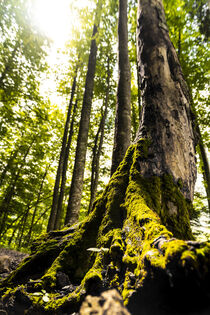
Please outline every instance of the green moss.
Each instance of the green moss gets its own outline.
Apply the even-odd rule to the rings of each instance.
[[[123,285],[122,297],[124,301],[125,305],[131,293],[131,289],[133,291],[130,286],[129,272],[128,274],[128,271],[125,275],[124,286]]]
[[[163,251],[166,258],[166,262],[173,260],[175,258],[180,259],[183,252],[187,250],[188,250],[188,246],[186,242],[181,240],[173,239],[169,241],[162,244],[161,249]]]
[[[58,312],[66,307],[77,311],[85,295],[95,290],[100,290],[109,287],[116,287],[122,294],[123,298],[126,304],[136,288],[143,287],[149,275],[159,271],[163,272],[173,259],[184,268],[189,261],[195,267],[204,263],[210,263],[210,247],[205,245],[193,251],[183,239],[192,238],[189,222],[190,205],[183,196],[180,190],[181,184],[176,185],[170,175],[166,174],[161,177],[154,176],[149,178],[141,178],[139,163],[148,158],[149,141],[141,139],[138,143],[130,147],[123,161],[111,179],[103,194],[95,202],[93,212],[69,233],[67,228],[62,235],[55,239],[52,234],[44,234],[35,244],[36,253],[25,261],[18,272],[19,275],[27,270],[25,266],[32,268],[37,261],[44,262],[48,258],[51,251],[55,251],[55,255],[49,265],[45,264],[44,268],[39,278],[39,282],[34,284],[35,293],[45,289],[48,298],[43,299],[43,295],[30,293],[30,297],[36,305],[41,305],[45,310]],[[75,286],[75,290],[64,297],[60,297],[56,292],[56,277],[58,270],[66,273]],[[89,247],[100,249],[94,252],[88,251]],[[11,280],[10,285],[16,285],[14,276]],[[179,240],[173,239],[173,235],[181,239]],[[106,247],[108,250],[99,250]],[[157,239],[161,240],[159,244]]]
[[[187,250],[183,252],[181,256],[181,263],[183,267],[190,262],[191,266],[194,265],[194,267],[197,267],[197,257],[195,252],[191,250]]]

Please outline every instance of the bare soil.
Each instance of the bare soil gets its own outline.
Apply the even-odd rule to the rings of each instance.
[[[14,250],[9,249],[5,248],[0,248],[0,280],[6,278],[9,274],[11,272],[17,268],[17,267],[24,258],[28,256],[28,254]]]

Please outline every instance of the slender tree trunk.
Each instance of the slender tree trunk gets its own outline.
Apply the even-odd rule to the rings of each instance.
[[[102,122],[104,119],[104,113],[103,112],[98,130],[96,134],[93,148],[92,153],[91,174],[91,179],[90,196],[90,200],[88,210],[89,213],[92,209],[93,203],[94,202],[97,190],[98,181],[99,165],[100,154],[99,153],[99,147],[97,147],[101,144],[98,144],[99,138],[100,135],[100,143],[103,142],[102,135],[101,137]]]
[[[18,149],[11,153],[11,154],[7,163],[7,164],[1,174],[0,179],[0,186],[2,185],[9,169],[12,167],[13,162],[16,157],[18,153],[18,151],[19,147]]]
[[[30,243],[32,232],[34,225],[34,223],[36,215],[38,209],[38,205],[39,205],[42,192],[45,178],[46,178],[49,167],[49,164],[46,168],[45,173],[43,175],[39,190],[37,198],[34,209],[31,221],[30,227],[28,233],[28,235],[26,237],[26,245],[28,246]]]
[[[14,239],[15,234],[18,228],[18,226],[15,226],[13,229],[12,235],[11,236],[8,241],[8,247],[10,247],[11,243]]]
[[[112,159],[111,174],[113,174],[122,160],[130,144],[131,120],[131,100],[130,93],[131,85],[130,70],[130,66],[128,54],[128,41],[127,18],[127,0],[119,0],[119,12],[118,35],[118,49],[119,53],[118,70],[119,76],[117,96],[116,116],[115,121],[115,131],[113,152]]]
[[[73,101],[74,96],[76,87],[77,70],[76,68],[76,73],[74,77],[72,86],[70,102],[69,103],[66,121],[64,131],[62,142],[62,144],[59,161],[56,176],[54,188],[53,197],[52,207],[49,220],[48,223],[47,230],[48,232],[54,229],[56,222],[56,218],[58,207],[58,203],[60,187],[60,183],[62,174],[65,156],[66,146],[69,129],[70,120]]]
[[[14,195],[18,180],[19,180],[21,171],[22,171],[22,168],[24,165],[27,157],[34,142],[34,140],[32,140],[32,141],[26,152],[16,173],[14,176],[14,178],[12,181],[11,186],[8,187],[6,194],[0,206],[0,236],[4,230],[6,226],[5,226],[8,215],[9,207],[11,202]],[[2,216],[2,220],[1,218]]]
[[[24,214],[22,222],[22,226],[20,226],[20,235],[18,241],[17,249],[19,250],[20,249],[22,244],[23,236],[26,226],[27,219],[29,214],[30,206],[30,202],[27,206],[26,210]]]
[[[35,227],[37,225],[44,216],[49,210],[51,207],[49,207],[45,209],[40,215],[34,223]]]
[[[54,230],[61,228],[61,221],[63,210],[63,202],[65,189],[66,179],[66,175],[68,167],[68,162],[71,144],[74,131],[75,116],[76,114],[77,109],[78,99],[77,99],[75,104],[74,107],[71,124],[69,132],[68,141],[66,148],[64,160],[64,162],[62,174],[62,179],[61,184],[59,197],[58,201],[58,205],[55,223]]]
[[[99,165],[102,148],[103,144],[104,136],[105,123],[107,115],[109,99],[110,81],[110,79],[109,58],[108,60],[107,73],[107,85],[105,101],[105,105],[104,112],[101,119],[97,134],[96,133],[95,141],[93,149],[92,168],[91,175],[91,183],[90,194],[91,192],[88,212],[92,211],[93,204],[96,196],[98,184],[99,172]],[[98,140],[99,138],[99,143],[98,144]],[[99,135],[100,136],[100,140],[99,137]]]
[[[94,83],[97,50],[96,37],[98,30],[99,23],[101,11],[101,0],[99,0],[96,10],[96,15],[94,27],[92,36],[90,52],[88,64],[88,68],[86,77],[85,90],[83,100],[79,131],[78,135],[77,144],[74,167],[71,185],[69,194],[69,198],[66,216],[65,219],[65,224],[72,224],[78,221],[82,194],[84,173],[86,158],[88,135],[90,118],[92,102]]]
[[[197,132],[199,136],[199,143],[198,141],[199,149],[198,151],[199,153],[202,166],[202,173],[204,182],[204,186],[206,191],[206,194],[208,202],[209,212],[210,210],[210,172],[209,163],[205,149],[201,134],[200,129],[198,124],[197,127]]]

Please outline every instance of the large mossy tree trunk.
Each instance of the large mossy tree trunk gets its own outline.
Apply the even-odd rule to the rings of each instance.
[[[85,220],[78,224],[59,231],[53,231],[37,239],[33,246],[31,255],[1,285],[2,289],[4,309],[11,312],[15,310],[22,315],[24,310],[28,314],[70,314],[78,310],[82,302],[87,294],[96,295],[109,288],[115,288],[119,291],[132,314],[154,315],[179,314],[209,314],[210,308],[209,298],[210,294],[210,244],[196,242],[193,238],[189,220],[195,175],[194,141],[187,90],[174,49],[169,40],[162,4],[157,0],[141,0],[139,4],[138,27],[139,64],[143,91],[143,116],[136,143],[130,146],[122,162],[112,177],[103,194],[94,203],[93,210]],[[149,33],[153,29],[154,37]]]

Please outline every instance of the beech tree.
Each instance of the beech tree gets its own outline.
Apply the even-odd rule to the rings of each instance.
[[[123,160],[112,177],[104,192],[95,203],[92,211],[87,218],[80,223],[42,236],[33,245],[31,255],[2,284],[4,310],[43,314],[61,314],[77,312],[86,294],[96,295],[109,288],[117,288],[132,314],[206,314],[210,311],[209,297],[210,263],[210,243],[200,243],[194,240],[190,226],[190,217],[196,173],[195,154],[195,139],[188,88],[184,79],[176,52],[170,40],[161,0],[139,0],[138,5],[137,41],[138,53],[138,67],[140,78],[142,100],[142,115],[139,129],[134,144],[130,146]]]
[[[65,125],[60,154],[57,170],[54,188],[53,195],[53,200],[52,205],[47,231],[54,230],[56,226],[56,225],[60,225],[58,217],[58,213],[60,213],[63,199],[63,191],[64,187],[62,187],[65,180],[68,158],[65,157],[68,156],[70,144],[71,142],[71,137],[69,137],[69,133],[70,123],[71,113],[73,105],[73,101],[76,88],[77,70],[77,66],[76,68],[75,75],[74,75],[71,92],[71,95],[68,108],[66,120]],[[69,145],[66,144],[70,141]],[[57,219],[56,221],[56,217],[57,215]],[[60,203],[59,201],[60,198]]]
[[[104,138],[105,124],[106,119],[107,115],[109,102],[110,84],[110,67],[109,63],[110,63],[109,57],[108,56],[107,67],[107,82],[106,93],[104,103],[104,107],[99,126],[96,134],[93,148],[92,152],[93,152],[91,167],[91,179],[90,196],[90,200],[88,209],[89,213],[92,209],[93,204],[95,200],[97,191],[99,176],[100,157],[101,155]]]
[[[75,156],[75,161],[70,190],[69,194],[69,198],[67,210],[65,220],[65,224],[71,223],[72,224],[78,221],[81,201],[83,184],[84,172],[86,157],[87,146],[89,126],[93,92],[96,63],[97,48],[96,37],[98,32],[98,28],[100,20],[101,10],[101,0],[97,2],[96,14],[95,17],[95,22],[93,28],[93,32],[91,42],[90,53],[88,62],[88,66],[85,85],[85,90],[83,98],[83,102],[81,114],[80,124],[77,142],[77,146]]]
[[[119,54],[118,61],[118,74],[119,78],[118,80],[117,103],[116,110],[115,127],[115,131],[113,153],[112,158],[111,175],[115,172],[119,164],[122,160],[130,144],[131,122],[131,100],[130,91],[131,87],[130,76],[130,66],[128,52],[128,40],[127,17],[127,0],[119,0],[119,11],[118,34],[118,50]]]

